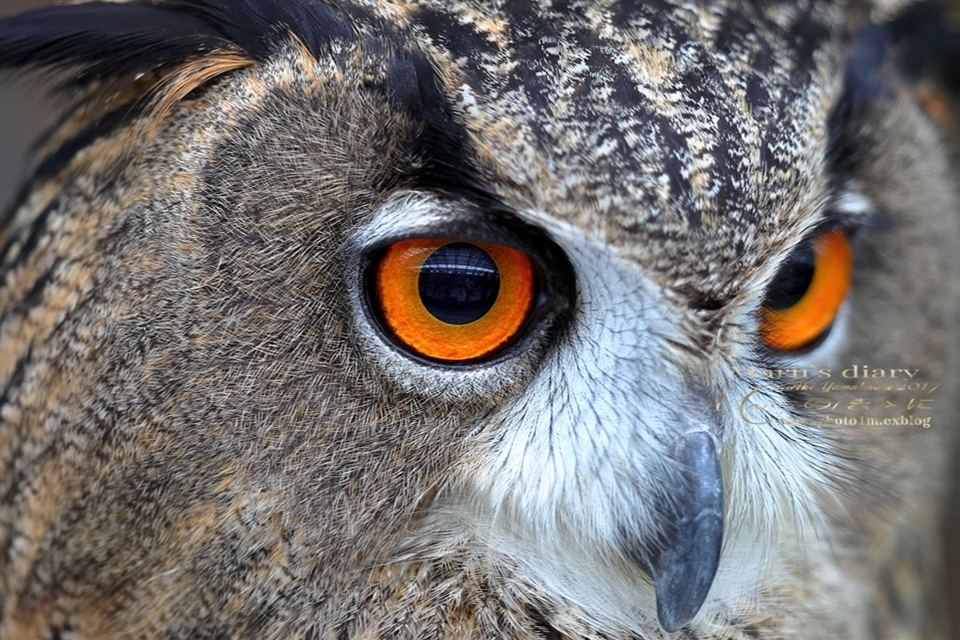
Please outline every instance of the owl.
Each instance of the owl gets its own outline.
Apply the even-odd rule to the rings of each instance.
[[[827,0],[124,0],[49,7],[0,19],[0,67],[53,77],[65,104],[62,118],[42,140],[0,231],[0,638],[520,639],[942,637],[948,607],[943,533],[956,435],[959,204],[955,194],[952,43],[943,10],[927,4]]]

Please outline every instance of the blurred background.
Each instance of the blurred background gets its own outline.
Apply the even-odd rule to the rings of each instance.
[[[12,193],[26,176],[24,160],[39,133],[52,124],[55,113],[55,102],[48,96],[36,90],[36,83],[28,78],[17,79],[5,74],[0,76],[0,212],[10,204]],[[0,16],[47,4],[52,4],[51,0],[0,0]]]

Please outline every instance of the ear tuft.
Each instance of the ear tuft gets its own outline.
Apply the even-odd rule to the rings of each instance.
[[[293,42],[317,58],[335,42],[351,42],[358,38],[352,18],[319,0],[99,0],[88,3],[47,7],[0,19],[0,69],[44,71],[58,78],[62,89],[70,89],[74,107],[66,120],[72,123],[54,132],[44,145],[49,154],[38,167],[38,175],[60,171],[84,146],[143,116],[150,122],[158,122],[189,93],[231,71],[262,62]]]
[[[171,78],[179,89],[171,95],[186,95],[187,79],[204,82],[235,68],[264,61],[294,40],[316,57],[329,48],[331,43],[357,40],[357,32],[350,17],[317,0],[132,0],[121,2],[100,0],[81,4],[47,7],[0,19],[0,69],[34,69],[59,74],[64,87],[76,88],[102,81],[122,88],[153,72],[159,72],[161,87]]]
[[[955,91],[960,89],[960,23],[942,3],[929,1],[908,3],[900,3],[899,11],[889,16],[887,22],[899,68],[904,75],[913,80],[930,79]]]
[[[318,0],[132,0],[127,2],[98,1],[74,5],[46,7],[0,20],[0,68],[42,68],[79,70],[71,83],[81,84],[91,80],[143,74],[167,66],[219,52],[226,52],[262,62],[292,39],[298,40],[316,57],[333,41],[356,41],[357,35],[351,18]]]
[[[189,16],[175,13],[159,6],[106,2],[95,2],[91,4],[47,7],[0,20],[0,68],[34,68],[74,72],[67,85],[78,85],[97,80],[135,77],[171,65],[219,51],[241,52],[220,31]]]

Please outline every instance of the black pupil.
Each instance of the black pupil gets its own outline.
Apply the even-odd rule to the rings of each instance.
[[[436,318],[448,324],[461,325],[476,321],[488,313],[496,301],[500,287],[500,277],[496,264],[489,254],[478,246],[466,243],[452,243],[440,247],[430,255],[421,267],[418,282],[419,294],[426,309]]]
[[[765,306],[773,310],[782,310],[787,309],[797,304],[807,291],[812,281],[815,268],[815,257],[812,243],[808,241],[794,252],[781,269],[774,280],[766,297]]]

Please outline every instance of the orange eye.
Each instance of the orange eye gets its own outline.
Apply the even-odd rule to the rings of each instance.
[[[514,339],[524,325],[532,308],[536,291],[534,267],[529,257],[522,252],[502,245],[446,239],[415,239],[394,243],[388,247],[375,270],[375,295],[384,323],[397,339],[418,355],[441,361],[469,361],[491,355]]]
[[[852,254],[846,234],[841,231],[831,231],[822,234],[801,246],[789,259],[773,282],[761,312],[761,335],[766,345],[774,349],[788,351],[797,350],[810,345],[823,335],[831,326],[848,290],[852,272]]]

